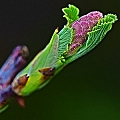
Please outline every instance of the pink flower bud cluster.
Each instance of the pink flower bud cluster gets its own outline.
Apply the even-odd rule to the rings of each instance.
[[[95,11],[88,13],[88,14],[81,17],[80,18],[80,19],[74,22],[71,26],[74,30],[75,32],[73,40],[70,46],[69,47],[69,53],[73,53],[73,51],[85,42],[87,37],[87,33],[96,25],[101,18],[103,18],[103,17],[102,13],[97,11]]]

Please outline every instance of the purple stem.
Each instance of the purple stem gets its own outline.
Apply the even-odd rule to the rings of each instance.
[[[13,93],[12,88],[11,90],[11,85],[10,85],[13,79],[20,70],[22,69],[26,62],[26,58],[27,58],[29,52],[28,51],[27,47],[25,46],[19,46],[15,48],[12,53],[4,64],[0,70],[0,104],[1,104],[7,100]]]

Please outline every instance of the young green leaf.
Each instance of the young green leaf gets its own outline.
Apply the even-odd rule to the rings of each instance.
[[[103,16],[101,12],[97,11],[93,11],[81,17],[76,21],[75,21],[70,25],[72,26],[64,26],[64,28],[58,33],[57,29],[53,35],[49,43],[41,53],[40,53],[34,58],[30,64],[17,75],[12,83],[12,87],[14,92],[19,95],[25,96],[45,86],[54,76],[55,75],[67,65],[78,58],[82,56],[94,48],[103,38],[106,34],[112,27],[112,25],[117,19],[114,15],[110,14],[106,15],[103,19]],[[70,13],[77,13],[70,9],[72,8],[69,4],[69,10],[67,7],[67,11],[65,8],[66,13],[69,17],[67,18],[73,18],[69,15],[73,15]],[[25,84],[24,84],[21,89],[20,80],[23,81],[25,80]],[[70,10],[73,12],[68,12]]]
[[[69,8],[63,8],[62,11],[63,11],[65,15],[62,17],[65,17],[67,20],[67,24],[68,26],[75,21],[79,19],[79,15],[78,17],[79,13],[79,10],[76,6],[72,5],[69,4]]]
[[[59,37],[59,45],[58,52],[58,56],[61,57],[65,51],[66,52],[68,49],[68,45],[72,42],[73,36],[73,29],[69,27],[66,27],[66,26],[58,33]]]
[[[99,20],[96,26],[95,25],[89,33],[88,31],[88,36],[87,40],[80,48],[76,54],[75,54],[66,61],[66,65],[67,64],[84,55],[87,53],[100,43],[107,33],[107,32],[111,30],[112,26],[113,23],[117,20],[117,16],[112,14],[107,14],[109,15],[105,15],[105,17]]]

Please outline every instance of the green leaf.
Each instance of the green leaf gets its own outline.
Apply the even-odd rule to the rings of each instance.
[[[83,45],[78,51],[77,53],[70,58],[68,60],[66,64],[67,64],[84,55],[94,48],[95,47],[100,43],[107,33],[107,32],[111,30],[112,26],[113,23],[117,20],[117,16],[112,14],[109,14],[107,15],[103,18],[99,20],[98,24],[92,28],[92,31],[88,33],[88,38],[87,40]]]
[[[67,24],[68,26],[75,21],[79,19],[79,15],[78,17],[79,13],[79,10],[76,6],[72,5],[69,4],[69,8],[63,8],[62,11],[63,11],[65,15],[62,17],[65,17],[67,20]]]
[[[58,51],[58,55],[60,58],[63,54],[64,53],[68,50],[68,46],[71,42],[73,38],[73,29],[68,27],[65,27],[58,33],[59,37],[59,46]]]
[[[48,67],[54,67],[58,59],[57,60],[58,56],[58,49],[59,39],[59,35],[57,33],[58,30],[56,29],[50,41],[50,42],[42,52],[40,59],[39,58],[40,63],[38,63],[40,67],[41,65],[41,68]],[[37,65],[36,66],[37,68]]]
[[[31,62],[27,68],[26,66],[26,71],[28,72],[28,68],[29,70],[30,66],[34,66],[30,69],[33,69],[30,71],[34,71],[38,69],[39,66],[39,69],[48,67],[52,67],[54,68],[57,63],[58,59],[58,49],[59,39],[59,35],[57,34],[58,30],[56,28],[55,32],[54,32],[52,37],[48,45],[33,59],[35,60]],[[23,71],[24,73],[25,71],[25,70]],[[35,62],[36,61],[38,62]]]

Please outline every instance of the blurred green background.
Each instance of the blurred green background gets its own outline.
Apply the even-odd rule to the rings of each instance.
[[[79,59],[72,63],[61,71],[46,87],[39,91],[37,91],[28,97],[26,97],[26,108],[20,108],[15,101],[11,101],[10,106],[4,113],[0,114],[0,120],[120,120],[120,23],[118,20],[114,25],[112,29],[107,35],[104,39],[97,47],[85,56]],[[62,17],[63,15],[61,9],[69,4],[73,4],[80,8],[80,15],[83,15],[91,11],[95,10],[99,10],[105,14],[110,13],[117,14],[119,19],[120,11],[120,0],[63,0],[65,1],[57,0],[1,0],[0,3],[0,65],[2,65],[9,55],[14,47],[18,45],[27,45],[30,51],[30,56],[29,61],[33,59],[33,58],[38,52],[44,48],[49,41],[55,28],[59,27],[60,30],[66,23],[66,20]]]

